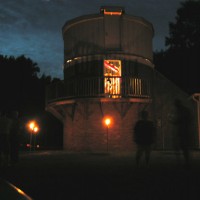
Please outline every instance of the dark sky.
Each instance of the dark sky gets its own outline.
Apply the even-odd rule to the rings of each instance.
[[[63,50],[62,27],[66,21],[82,15],[98,13],[101,6],[111,5],[116,6],[124,6],[126,14],[142,17],[152,23],[154,27],[155,33],[153,40],[153,50],[160,50],[165,48],[165,37],[168,36],[169,30],[169,22],[174,22],[175,20],[176,12],[180,5],[181,0],[0,0],[0,55],[15,56],[24,55],[37,63],[41,71],[41,74],[50,75],[53,77],[63,78],[63,73],[62,69],[63,63]]]

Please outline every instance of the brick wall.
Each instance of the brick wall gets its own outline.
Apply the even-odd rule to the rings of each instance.
[[[102,103],[98,102],[92,102],[85,100],[86,101],[81,100],[81,101],[76,103],[75,109],[73,118],[71,114],[66,115],[64,126],[64,137],[63,139],[64,149],[71,151],[101,152],[105,152],[108,150],[109,152],[118,151],[133,151],[135,148],[135,144],[132,139],[133,135],[133,127],[135,123],[138,118],[138,113],[147,105],[144,103],[117,102],[106,102]],[[108,129],[108,131],[103,119],[107,116],[111,118],[111,123]],[[68,107],[66,112],[68,113],[71,109]],[[107,132],[108,134],[108,140],[107,137]]]

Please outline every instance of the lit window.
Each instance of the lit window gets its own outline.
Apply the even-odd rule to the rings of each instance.
[[[106,95],[107,93],[109,97],[114,98],[119,98],[121,93],[121,60],[104,60],[104,92]]]
[[[124,10],[122,7],[101,7],[100,12],[101,10],[101,14],[102,13],[105,15],[119,15],[119,16],[123,14]]]

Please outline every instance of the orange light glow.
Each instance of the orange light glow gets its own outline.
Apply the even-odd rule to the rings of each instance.
[[[105,15],[118,15],[119,16],[123,14],[124,12],[124,8],[123,7],[109,6],[104,6],[106,7],[102,6],[100,10],[101,13]]]
[[[33,130],[35,133],[38,132],[38,127],[34,127]]]
[[[119,8],[110,8],[106,7],[108,8],[102,8],[101,11],[104,15],[118,15],[118,16],[122,15],[123,11],[123,9]]]
[[[104,60],[104,66],[109,69],[110,69],[115,72],[118,73],[119,73],[119,69],[121,69],[119,67],[114,65],[113,63],[109,63],[109,60]],[[112,60],[111,59],[111,61],[112,61]]]
[[[25,193],[20,189],[16,187],[17,192],[21,194],[21,195],[25,195]]]
[[[34,133],[37,133],[39,129],[38,126],[35,121],[31,121],[29,124],[29,126],[30,130]]]
[[[110,118],[106,118],[105,121],[105,123],[108,127],[110,125],[111,121],[111,119]]]
[[[121,15],[123,13],[121,12],[113,12],[105,11],[104,9],[104,15]]]
[[[35,122],[30,122],[29,126],[32,131],[35,125]]]

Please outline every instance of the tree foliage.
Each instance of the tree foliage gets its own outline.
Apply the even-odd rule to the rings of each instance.
[[[181,3],[181,7],[177,10],[176,22],[174,23],[169,23],[169,33],[170,37],[166,37],[166,46],[169,46],[170,49],[175,49],[179,48],[182,49],[199,48],[200,46],[200,1],[190,1],[192,0],[184,2]]]
[[[155,68],[162,73],[176,84],[182,89],[186,92],[190,94],[200,91],[200,79],[198,75],[198,68],[200,65],[200,59],[199,61],[200,53],[200,1],[186,1],[181,3],[181,7],[177,10],[177,14],[175,23],[169,23],[169,37],[166,37],[166,44],[167,50],[154,53],[154,58]]]
[[[54,138],[54,143],[52,139],[51,139],[53,144],[55,145],[56,138],[61,142],[58,138],[59,133],[62,129],[62,124],[54,117],[49,113],[45,112],[45,89],[47,85],[60,80],[57,78],[51,78],[51,76],[46,76],[43,74],[39,79],[38,74],[40,70],[37,64],[30,59],[25,57],[24,55],[17,57],[9,56],[11,57],[0,55],[0,90],[1,94],[0,103],[0,111],[5,111],[18,110],[21,120],[25,121],[29,119],[36,118],[41,128],[40,136],[42,140],[46,140],[48,138]],[[57,132],[55,132],[55,127],[57,128]],[[57,137],[53,134],[57,133]],[[27,137],[27,134],[24,135]],[[48,143],[48,141],[45,142]]]
[[[16,57],[11,56],[9,57],[0,55],[0,68],[1,72],[0,75],[0,82],[1,100],[0,98],[1,104],[1,110],[11,109],[15,109],[19,110],[23,113],[27,113],[36,112],[39,110],[44,110],[45,102],[45,86],[53,81],[51,77],[49,76],[42,75],[40,79],[38,76],[40,70],[37,64],[32,61],[31,59],[27,58],[23,55]]]

